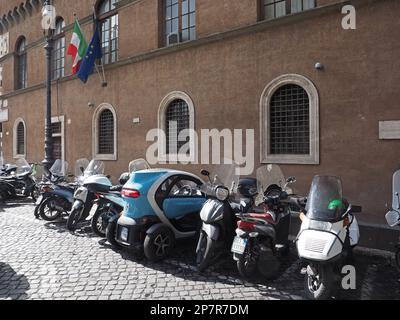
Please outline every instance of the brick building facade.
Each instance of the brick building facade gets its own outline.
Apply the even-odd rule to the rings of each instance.
[[[391,202],[391,176],[399,164],[400,140],[387,138],[398,138],[398,122],[381,122],[399,120],[400,42],[396,40],[400,29],[400,1],[396,0],[195,0],[147,0],[67,1],[55,0],[58,27],[54,62],[53,101],[55,152],[72,164],[79,157],[97,157],[106,161],[106,170],[115,177],[125,170],[130,160],[144,156],[151,142],[146,142],[146,134],[150,129],[163,127],[165,119],[180,119],[182,125],[199,130],[205,128],[254,129],[256,136],[256,167],[262,162],[281,164],[285,175],[297,176],[296,191],[306,194],[314,174],[329,174],[342,176],[346,195],[352,202],[363,205],[365,211],[360,219],[363,223],[384,225],[385,203]],[[1,97],[2,144],[4,156],[7,161],[23,155],[30,161],[41,161],[44,155],[45,61],[41,12],[42,0],[0,0],[0,66],[2,70]],[[101,22],[107,86],[102,86],[99,75],[93,74],[86,85],[70,73],[72,62],[65,52],[71,38],[75,12],[88,42],[93,33],[93,9]],[[357,25],[355,30],[342,29],[342,6],[350,4],[356,8]],[[200,165],[189,165],[184,169],[198,173]],[[281,118],[280,107],[285,108],[286,118]],[[295,128],[288,128],[287,121],[293,121]],[[280,126],[281,121],[286,121],[286,128]],[[323,68],[315,68],[317,62]]]

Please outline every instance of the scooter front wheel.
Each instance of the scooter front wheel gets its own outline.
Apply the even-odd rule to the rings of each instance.
[[[55,209],[55,205],[56,199],[52,198],[47,198],[49,199],[44,200],[38,207],[39,214],[42,219],[46,221],[51,222],[56,220],[60,218],[62,214],[62,212],[57,209]]]
[[[212,254],[214,243],[212,239],[208,237],[207,233],[203,231],[201,231],[196,252],[196,265],[199,272],[203,272],[204,271],[208,268],[212,261]]]
[[[99,236],[104,238],[106,235],[107,222],[110,218],[110,213],[99,208],[93,216],[91,222],[91,226],[94,233]]]
[[[106,231],[106,238],[109,243],[115,248],[117,249],[121,249],[122,247],[116,240],[116,236],[117,222],[115,221],[110,221],[107,226]]]
[[[307,299],[312,300],[326,300],[330,299],[331,295],[333,281],[331,272],[328,266],[317,265],[312,267],[308,266],[304,281],[305,292]]]
[[[67,223],[67,229],[70,231],[75,231],[78,224],[81,219],[83,208],[79,209],[73,209],[68,218]]]

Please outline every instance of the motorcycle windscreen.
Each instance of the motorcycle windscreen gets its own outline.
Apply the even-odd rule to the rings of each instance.
[[[276,186],[280,188],[283,188],[286,182],[285,177],[279,165],[274,164],[265,165],[258,168],[256,172],[257,182],[257,187],[258,195],[256,199],[257,204],[263,202],[263,196],[267,190],[268,190],[272,187]],[[293,190],[287,187],[285,191],[289,194],[293,194]]]
[[[164,213],[168,219],[176,219],[181,218],[189,214],[196,213],[200,212],[206,200],[205,198],[197,197],[192,198],[188,197],[182,197],[180,198],[168,198],[164,200],[163,205],[163,209]]]
[[[16,172],[19,175],[24,174],[32,171],[30,170],[32,169],[28,162],[23,158],[20,159],[19,158],[16,162],[17,169]]]
[[[129,172],[130,174],[134,172],[151,169],[151,168],[147,161],[143,159],[138,159],[131,161],[129,164]]]
[[[89,160],[85,159],[87,158],[81,158],[83,159],[78,159],[75,163],[75,170],[74,174],[77,178],[81,176],[83,176],[84,172],[85,171],[89,164]]]
[[[399,204],[400,198],[400,170],[399,170],[395,172],[393,176],[393,189],[392,191],[393,195],[392,202],[392,206],[393,210],[399,210],[400,208],[400,202]]]
[[[214,188],[216,185],[223,186],[229,189],[232,193],[236,193],[240,177],[240,171],[239,173],[240,166],[234,161],[225,157],[220,164],[213,165],[213,169],[210,173],[210,178],[213,183],[207,182],[202,185],[201,190],[204,194],[214,196]]]
[[[98,160],[92,160],[89,164],[85,170],[84,175],[86,177],[87,177],[95,175],[104,174],[105,167],[103,162]]]
[[[346,211],[346,206],[343,200],[342,185],[340,178],[329,176],[316,176],[313,180],[306,207],[307,217],[312,220],[331,222],[338,222]]]
[[[68,168],[68,163],[65,161],[58,159],[54,162],[54,163],[52,167],[50,168],[50,172],[54,175],[59,177],[63,177],[66,176]]]

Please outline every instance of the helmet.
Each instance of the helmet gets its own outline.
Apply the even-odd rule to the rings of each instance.
[[[119,181],[120,185],[124,185],[129,181],[130,175],[130,174],[126,172],[127,173],[124,173],[120,176]]]

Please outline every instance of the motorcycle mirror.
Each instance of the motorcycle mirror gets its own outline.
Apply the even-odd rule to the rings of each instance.
[[[202,175],[208,177],[208,178],[211,184],[212,182],[210,176],[210,172],[206,170],[202,170],[201,173]]]
[[[68,174],[68,177],[71,178],[76,177],[72,174]]]
[[[355,213],[361,213],[362,211],[362,207],[360,206],[352,206],[351,209],[352,212]]]
[[[296,181],[296,177],[292,177],[294,176],[290,177],[289,177],[286,182],[289,184],[295,183]]]
[[[83,174],[85,170],[83,167],[80,167],[80,170]]]
[[[201,173],[204,177],[205,176],[209,177],[210,176],[210,172],[206,170],[202,170]]]

